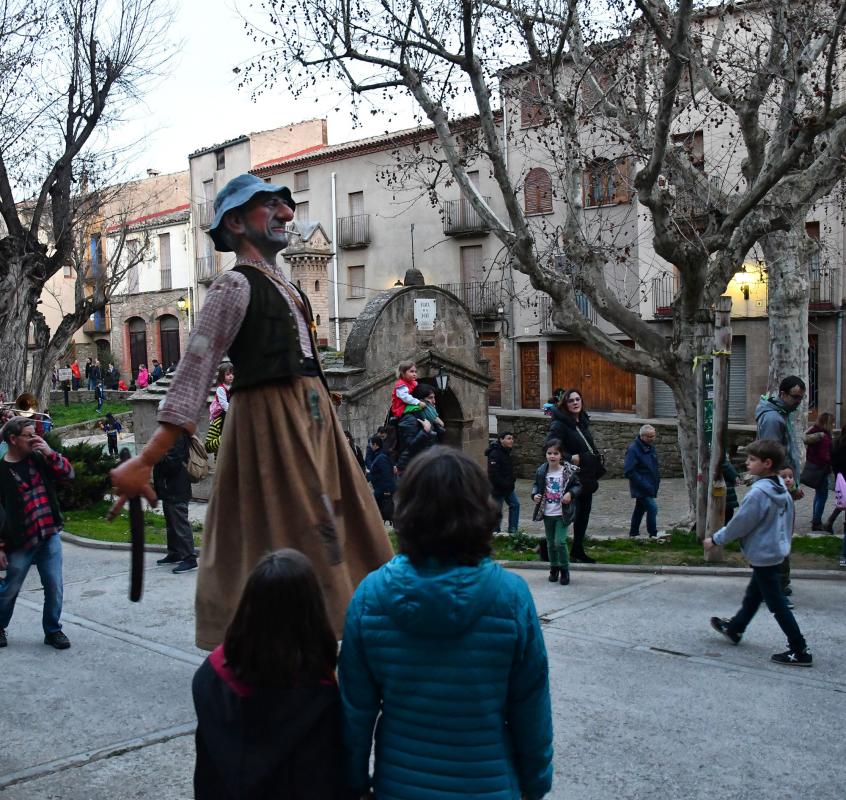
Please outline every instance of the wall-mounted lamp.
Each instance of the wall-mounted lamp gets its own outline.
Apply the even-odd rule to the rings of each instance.
[[[436,385],[440,391],[445,391],[447,387],[449,378],[448,374],[444,370],[442,366],[438,373],[435,377]]]
[[[399,288],[403,286],[403,282],[401,280],[397,279],[397,280],[393,286],[393,288]]]
[[[502,317],[505,313],[505,309],[504,304],[500,303],[497,308],[497,312],[498,316]]]
[[[178,309],[187,316],[189,312],[189,304],[184,296],[180,296],[176,303]]]

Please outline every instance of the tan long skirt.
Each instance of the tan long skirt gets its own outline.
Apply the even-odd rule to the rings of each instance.
[[[347,605],[359,581],[392,557],[392,550],[371,491],[339,424],[328,393],[319,378],[305,377],[284,385],[267,386],[235,393],[226,416],[212,495],[208,506],[199,569],[196,599],[196,641],[199,648],[210,650],[222,642],[250,570],[264,554],[287,546],[301,551],[311,559],[323,589],[331,621],[340,639]],[[280,614],[296,614],[298,609],[279,609]]]

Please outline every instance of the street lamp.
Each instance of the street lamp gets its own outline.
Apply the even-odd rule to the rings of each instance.
[[[446,390],[448,384],[448,380],[449,376],[443,369],[441,366],[438,373],[435,377],[436,384],[438,388],[442,392]]]
[[[184,296],[180,296],[176,303],[178,309],[187,316],[189,311],[189,305],[187,301]]]

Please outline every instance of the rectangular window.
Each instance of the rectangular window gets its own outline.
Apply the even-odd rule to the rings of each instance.
[[[480,244],[471,246],[464,246],[460,248],[460,274],[462,283],[476,283],[484,281],[483,256],[483,248]]]
[[[63,267],[63,278],[73,278],[73,267],[69,264],[65,264]]]
[[[161,290],[168,290],[172,288],[171,265],[170,233],[159,235],[159,256],[161,280]]]
[[[349,208],[349,214],[352,216],[360,215],[364,213],[364,194],[362,190],[357,192],[353,192],[348,194]]]
[[[295,220],[305,222],[310,219],[309,210],[309,202],[307,201],[297,202],[297,206],[295,212]]]
[[[545,95],[541,82],[538,78],[534,77],[526,81],[522,88],[520,99],[521,128],[538,126],[548,123],[549,117]]]
[[[305,191],[309,189],[309,174],[308,170],[303,170],[294,173],[294,191],[297,192]]]
[[[365,269],[364,265],[348,266],[348,290],[347,294],[348,298],[363,298],[365,295]]]
[[[704,138],[702,130],[689,132],[673,135],[672,139],[675,144],[681,144],[688,155],[693,165],[702,172],[705,168],[704,147]]]
[[[127,272],[127,294],[133,294],[138,292],[140,283],[139,274],[140,270],[139,245],[139,241],[135,239],[126,240],[127,260],[128,267]]]
[[[215,151],[216,170],[221,170],[225,169],[226,164],[225,159],[225,150],[222,149]]]

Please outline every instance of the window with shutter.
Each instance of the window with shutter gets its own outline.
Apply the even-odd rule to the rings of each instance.
[[[170,233],[159,235],[159,258],[160,264],[161,286],[162,291],[172,289],[171,266]]]
[[[294,173],[294,191],[298,192],[309,190],[309,174],[308,170],[303,170]]]
[[[631,198],[631,192],[627,159],[614,160],[602,158],[591,161],[584,175],[584,195],[583,200],[586,207],[616,204],[629,202]]]
[[[699,170],[704,171],[705,167],[704,148],[704,138],[702,130],[692,131],[673,135],[672,139],[675,144],[681,144],[688,155],[692,164]]]
[[[546,107],[544,94],[540,80],[536,77],[531,77],[524,85],[520,95],[521,127],[526,128],[546,124],[550,118]]]
[[[309,205],[309,201],[299,201],[295,211],[295,219],[298,221],[308,221],[310,218]]]
[[[365,269],[364,265],[348,266],[348,279],[347,294],[348,298],[361,298],[365,296]]]
[[[552,197],[552,182],[549,172],[542,168],[533,168],[527,174],[524,186],[524,206],[526,214],[541,214],[553,212]]]

